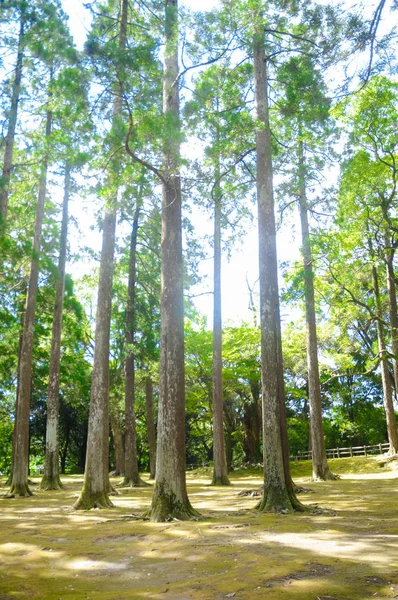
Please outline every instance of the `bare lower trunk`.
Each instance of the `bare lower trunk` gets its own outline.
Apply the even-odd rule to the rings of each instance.
[[[299,208],[301,224],[303,261],[304,265],[304,288],[306,315],[306,340],[310,420],[312,452],[313,480],[318,481],[332,480],[336,478],[330,470],[327,462],[322,419],[321,391],[319,373],[315,304],[313,262],[312,257],[308,219],[308,212],[305,179],[305,168],[303,143],[300,139],[299,144]]]
[[[23,63],[24,35],[24,16],[21,8],[20,29],[19,34],[17,56],[15,74],[12,90],[12,95],[7,134],[5,140],[5,148],[2,172],[0,180],[0,221],[3,225],[6,220],[8,203],[9,187],[11,175],[15,136],[18,112],[18,107],[20,95]]]
[[[146,485],[141,479],[138,471],[137,450],[136,427],[135,404],[135,350],[134,346],[135,338],[135,303],[136,281],[136,266],[137,238],[141,205],[141,197],[139,197],[134,215],[130,246],[128,292],[126,318],[126,342],[127,354],[125,366],[125,474],[123,485],[127,485],[133,487],[137,487]]]
[[[383,394],[389,445],[390,443],[389,454],[396,454],[398,451],[398,437],[397,426],[393,404],[391,383],[389,370],[382,318],[382,310],[377,271],[376,266],[372,265],[372,276],[374,295],[376,308],[378,343],[381,371],[382,376]]]
[[[108,495],[112,490],[109,480],[109,358],[112,293],[117,206],[117,190],[113,184],[111,191],[112,197],[106,199],[100,267],[96,320],[95,343],[88,429],[85,474],[83,487],[79,498],[73,507],[77,509],[108,508],[112,505]],[[126,45],[127,29],[128,0],[121,0],[119,44],[120,51],[124,50]],[[121,118],[122,106],[120,91],[119,89],[113,104],[113,127],[117,127]],[[113,164],[115,171],[118,165]]]
[[[39,262],[45,199],[46,195],[48,160],[48,149],[41,169],[38,199],[35,222],[34,235],[25,313],[19,370],[18,395],[16,406],[16,418],[14,427],[16,428],[12,483],[8,495],[14,495],[25,496],[32,495],[28,485],[29,451],[29,421],[32,375],[32,356],[37,290],[39,271]],[[46,141],[48,145],[51,133],[52,113],[48,110],[46,120]]]
[[[224,437],[223,412],[223,393],[222,370],[222,324],[221,301],[221,192],[219,185],[215,185],[214,235],[214,271],[213,318],[213,432],[213,459],[214,463],[212,485],[230,485],[227,472]],[[216,175],[218,181],[219,179],[219,169]]]
[[[156,471],[156,437],[154,413],[153,398],[153,386],[151,378],[147,378],[145,385],[146,407],[147,436],[148,437],[149,453],[150,479],[155,479]]]
[[[296,499],[287,479],[288,467],[285,463],[285,457],[283,447],[284,441],[281,425],[285,400],[283,386],[283,367],[280,348],[280,324],[275,225],[273,194],[271,145],[267,90],[267,81],[264,34],[260,25],[254,39],[253,51],[254,57],[254,77],[257,117],[261,124],[256,133],[257,167],[257,187],[259,242],[261,346],[262,364],[263,437],[264,457],[264,494],[259,507],[262,511],[294,510]],[[261,22],[263,15],[257,13],[253,16]]]
[[[189,519],[195,514],[187,496],[185,470],[186,463],[185,452],[185,396],[184,373],[184,326],[181,192],[179,169],[180,151],[180,141],[178,59],[178,0],[165,0],[165,50],[163,88],[163,109],[169,132],[164,140],[163,159],[162,204],[162,261],[161,284],[161,329],[160,352],[160,385],[156,474],[156,481],[150,514],[151,521],[164,521],[170,518]]]
[[[58,269],[58,280],[56,286],[56,290],[53,321],[49,374],[46,437],[46,446],[44,470],[44,475],[40,485],[42,490],[52,490],[62,488],[59,472],[59,445],[58,441],[59,419],[59,391],[60,369],[62,322],[63,307],[64,301],[66,256],[67,248],[68,209],[70,190],[70,167],[66,163],[65,170],[63,209],[60,242],[60,251]]]
[[[116,409],[110,409],[110,421],[113,438],[115,455],[115,470],[113,474],[115,476],[119,476],[124,474],[124,460],[123,437],[122,426],[120,421],[120,417]]]

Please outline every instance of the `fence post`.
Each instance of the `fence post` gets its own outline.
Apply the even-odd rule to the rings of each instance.
[[[364,449],[364,455],[366,458],[367,454],[367,449],[365,444]]]
[[[379,444],[380,454],[384,453],[382,451],[382,444],[381,443]]]
[[[340,450],[338,446],[337,449],[337,457],[340,458]]]
[[[350,457],[354,456],[353,455],[353,451],[351,446],[350,448]]]

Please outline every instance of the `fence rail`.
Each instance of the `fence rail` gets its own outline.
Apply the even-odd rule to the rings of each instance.
[[[381,443],[376,445],[360,446],[356,447],[340,448],[327,449],[326,454],[327,458],[337,458],[359,456],[364,456],[382,454],[388,451],[389,447],[389,443]],[[307,452],[302,452],[295,454],[289,458],[296,461],[301,460],[312,460],[312,451]]]

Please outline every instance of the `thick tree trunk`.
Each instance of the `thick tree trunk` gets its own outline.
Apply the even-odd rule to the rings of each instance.
[[[160,395],[159,399],[156,480],[150,515],[152,521],[164,521],[170,518],[188,519],[196,514],[189,501],[186,488],[185,425],[184,347],[183,265],[182,250],[181,193],[179,169],[180,147],[179,92],[178,67],[178,0],[165,0],[165,48],[163,90],[163,111],[168,127],[168,134],[164,140],[163,158],[162,205],[162,262],[161,285],[161,330],[160,353]]]
[[[29,422],[32,374],[32,357],[37,290],[39,271],[39,261],[47,182],[48,158],[48,146],[51,133],[52,113],[48,110],[46,120],[46,141],[47,147],[41,170],[38,199],[36,211],[33,246],[24,320],[23,334],[19,370],[18,395],[16,406],[17,410],[15,424],[16,431],[12,481],[8,496],[16,495],[23,496],[32,495],[28,485],[29,451]]]
[[[108,508],[112,505],[108,495],[112,490],[109,479],[109,358],[112,293],[117,206],[117,192],[111,184],[111,192],[114,196],[106,200],[100,268],[96,319],[95,342],[88,430],[85,475],[83,487],[79,498],[73,507],[77,509]],[[128,0],[121,0],[119,44],[120,52],[126,48],[128,4]],[[113,127],[117,126],[121,117],[122,107],[122,99],[119,91],[115,97],[113,108]]]
[[[134,346],[135,338],[135,306],[136,284],[136,264],[137,238],[141,205],[141,192],[138,199],[133,221],[130,245],[128,289],[128,293],[126,315],[126,343],[127,353],[125,367],[125,475],[122,486],[138,487],[148,485],[139,477],[137,455],[136,424],[135,407],[135,350]]]
[[[2,175],[0,179],[0,223],[4,225],[6,220],[8,204],[9,187],[11,175],[15,136],[18,112],[18,107],[20,95],[23,63],[24,37],[24,27],[25,25],[23,12],[21,8],[20,28],[18,42],[17,56],[15,74],[12,90],[12,95],[7,134],[5,140],[5,149],[3,162]]]
[[[321,391],[319,373],[315,302],[313,265],[310,238],[305,176],[306,171],[305,166],[303,142],[299,140],[298,158],[299,162],[298,168],[299,182],[299,207],[301,226],[304,275],[304,289],[306,316],[306,343],[310,417],[310,426],[312,450],[312,465],[313,469],[312,476],[314,481],[323,481],[337,479],[330,470],[327,462],[322,417]]]
[[[120,421],[120,417],[117,410],[111,408],[110,413],[110,423],[113,437],[115,456],[115,469],[113,475],[118,476],[124,475],[124,464],[125,460],[124,458],[123,437],[122,426]]]
[[[264,451],[264,494],[259,506],[260,510],[267,511],[294,510],[296,499],[289,478],[289,467],[286,463],[285,440],[282,428],[285,422],[284,405],[285,401],[283,385],[283,366],[281,358],[281,342],[276,244],[276,233],[273,194],[271,144],[267,90],[267,80],[264,33],[260,24],[253,41],[254,78],[257,118],[261,124],[256,133],[257,167],[257,188],[259,243],[261,348],[262,360],[263,443]],[[263,16],[260,11],[253,16],[261,24]]]
[[[398,399],[398,323],[397,300],[394,266],[394,257],[393,250],[390,243],[388,234],[386,231],[385,238],[385,257],[386,267],[387,289],[389,308],[391,335],[391,343],[394,356],[393,361],[393,367],[396,399]]]
[[[231,485],[228,477],[225,450],[223,415],[223,393],[222,370],[222,319],[221,296],[221,192],[219,184],[216,182],[215,191],[214,228],[214,280],[213,303],[213,361],[212,366],[213,370],[212,374],[213,384],[213,459],[214,463],[212,485]],[[216,173],[217,180],[219,180],[219,168]]]
[[[156,436],[153,401],[153,386],[151,378],[147,377],[145,384],[146,410],[147,433],[149,450],[150,479],[155,479],[156,471]]]
[[[67,246],[68,212],[70,189],[70,166],[66,163],[65,174],[63,208],[60,241],[60,251],[58,269],[58,280],[56,286],[50,359],[48,395],[46,437],[46,445],[44,473],[40,486],[43,490],[61,489],[62,485],[59,475],[59,445],[58,441],[59,421],[59,391],[60,369],[62,324],[65,284],[65,273]]]
[[[389,445],[390,443],[389,453],[394,454],[398,453],[398,432],[393,403],[391,383],[388,365],[387,352],[384,335],[382,316],[382,310],[377,271],[376,266],[372,265],[372,274],[373,288],[376,308],[378,344],[380,359],[381,372],[382,376],[383,394]]]

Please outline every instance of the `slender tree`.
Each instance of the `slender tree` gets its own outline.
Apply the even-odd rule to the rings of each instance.
[[[106,202],[103,226],[103,237],[101,254],[95,336],[95,344],[90,405],[85,474],[83,487],[80,495],[74,506],[76,509],[109,508],[112,504],[108,496],[110,491],[108,446],[109,432],[109,347],[112,294],[112,289],[117,208],[117,185],[114,180],[108,180],[109,193]],[[126,49],[128,14],[128,0],[121,0],[119,19],[119,37],[118,46],[121,54]],[[116,85],[114,98],[112,123],[113,129],[117,129],[120,123],[122,115],[122,92]]]
[[[139,226],[139,220],[142,207],[142,203],[143,181],[140,187],[139,195],[134,214],[130,242],[128,286],[128,292],[126,314],[126,342],[127,354],[125,362],[125,464],[124,479],[122,485],[127,485],[133,487],[137,487],[146,485],[140,477],[138,472],[137,449],[135,403],[135,334],[136,320],[135,316],[136,308],[136,270],[137,238]]]
[[[46,112],[46,129],[45,138],[46,144],[45,155],[41,166],[38,197],[36,213],[28,289],[26,303],[19,369],[18,396],[16,404],[16,417],[14,426],[16,430],[11,488],[8,493],[9,496],[27,496],[32,494],[29,488],[28,481],[29,441],[29,420],[32,377],[32,354],[38,279],[39,275],[39,262],[47,183],[47,176],[49,157],[49,151],[52,121],[52,113],[51,109]],[[51,93],[49,100],[51,103]]]
[[[398,432],[394,409],[390,376],[388,365],[387,352],[384,333],[384,329],[382,317],[382,308],[377,269],[375,265],[372,265],[372,278],[373,288],[376,310],[376,317],[378,344],[380,360],[382,379],[384,404],[386,416],[388,438],[390,446],[389,453],[394,455],[398,453]]]
[[[64,192],[60,241],[60,250],[58,268],[58,277],[56,285],[50,358],[46,436],[46,445],[44,473],[40,486],[42,490],[59,489],[63,487],[59,475],[59,447],[58,440],[59,418],[59,392],[61,345],[62,321],[65,285],[65,273],[67,246],[68,216],[71,172],[70,163],[65,164]]]

